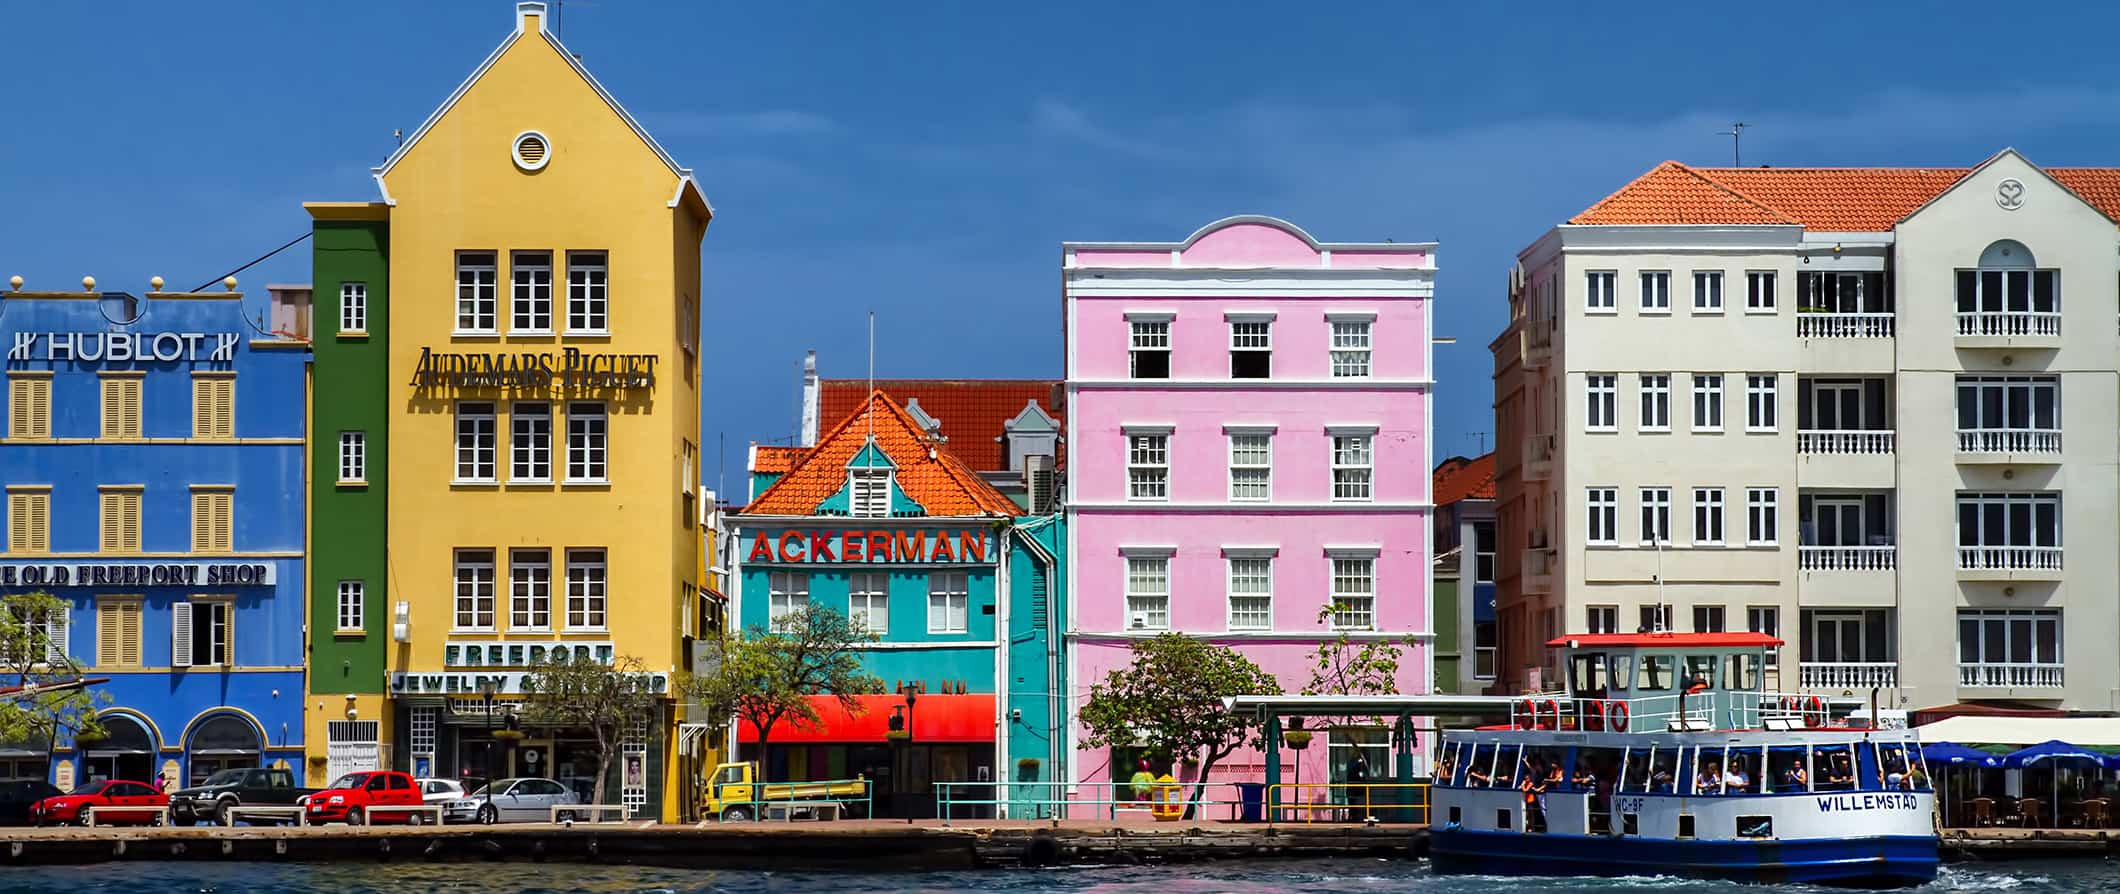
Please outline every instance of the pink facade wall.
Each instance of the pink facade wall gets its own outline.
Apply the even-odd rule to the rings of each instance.
[[[1276,378],[1322,379],[1330,376],[1330,327],[1327,315],[1377,313],[1372,329],[1372,378],[1388,380],[1427,378],[1427,304],[1371,297],[1272,299],[1220,296],[1178,298],[1161,296],[1120,299],[1087,299],[1075,302],[1071,342],[1073,378],[1120,379],[1129,377],[1129,313],[1171,313],[1172,377],[1179,379],[1215,379],[1229,377],[1229,324],[1226,313],[1273,313],[1273,373]]]

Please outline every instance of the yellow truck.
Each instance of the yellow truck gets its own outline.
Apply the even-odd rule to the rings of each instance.
[[[726,822],[744,822],[760,818],[778,820],[820,820],[842,818],[860,804],[862,817],[868,816],[871,797],[869,780],[863,778],[801,782],[759,782],[756,762],[721,763],[706,787],[701,807],[704,819]]]

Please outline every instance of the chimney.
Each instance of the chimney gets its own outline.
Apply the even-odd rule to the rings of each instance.
[[[809,350],[806,355],[803,366],[800,446],[814,447],[819,435],[820,385],[816,367],[816,350]]]
[[[525,0],[517,4],[517,32],[522,33],[543,33],[547,4],[538,0]]]

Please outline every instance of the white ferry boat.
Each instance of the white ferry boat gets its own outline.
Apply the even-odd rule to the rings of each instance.
[[[1762,682],[1767,656],[1780,640],[1758,633],[1578,635],[1548,643],[1564,652],[1565,691],[1522,698],[1509,726],[1445,732],[1439,751],[1431,814],[1431,851],[1440,873],[1515,875],[1662,875],[1876,887],[1915,885],[1934,879],[1939,861],[1933,795],[1913,732],[1852,727],[1832,720],[1826,702],[1814,696],[1768,693]]]

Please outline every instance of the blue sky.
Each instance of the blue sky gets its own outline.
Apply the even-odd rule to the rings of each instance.
[[[1326,241],[1439,240],[1438,334],[1460,339],[1438,349],[1437,456],[1474,451],[1491,425],[1488,343],[1504,320],[1504,275],[1516,249],[1662,159],[1728,164],[1727,122],[1746,120],[1745,161],[1781,165],[1970,165],[2011,144],[2042,164],[2120,164],[2120,56],[2108,51],[2120,7],[1969,4],[1698,5],[1683,13],[1611,3],[1508,4],[1079,2],[1062,6],[1010,4],[697,3],[573,0],[565,6],[565,41],[699,180],[719,211],[704,243],[707,451],[725,433],[731,472],[740,472],[745,442],[784,438],[794,429],[801,352],[816,347],[827,376],[862,374],[867,310],[878,312],[878,375],[1012,377],[1060,374],[1058,244],[1065,240],[1174,240],[1229,213],[1285,216]],[[304,232],[303,200],[373,198],[367,170],[391,150],[393,128],[413,129],[511,27],[512,2],[50,3],[1,0],[0,277],[22,274],[33,288],[71,287],[89,273],[105,288],[141,290],[155,273],[188,288]],[[241,276],[246,290],[309,278],[306,244]]]

